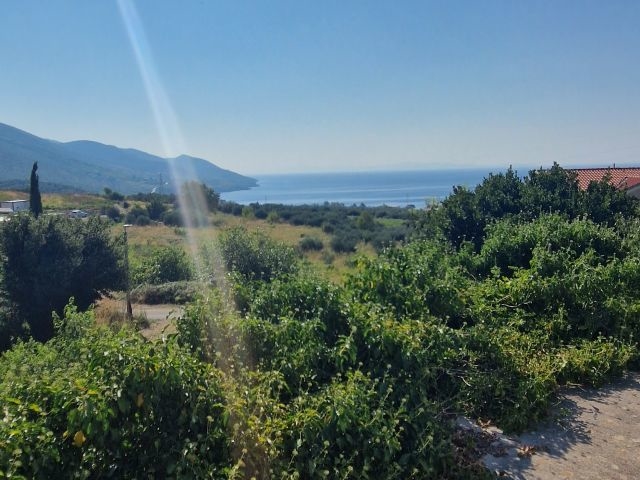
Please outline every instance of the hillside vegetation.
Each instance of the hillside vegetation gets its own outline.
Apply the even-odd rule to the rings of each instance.
[[[457,187],[443,203],[426,210],[380,214],[373,210],[346,212],[339,208],[303,207],[289,214],[289,207],[256,205],[209,217],[217,224],[215,238],[207,228],[144,227],[131,231],[131,275],[142,285],[196,283],[198,293],[175,324],[176,333],[150,343],[130,328],[96,326],[93,312],[71,302],[52,320],[53,335],[49,341],[19,340],[0,357],[0,397],[5,411],[0,427],[0,476],[19,478],[314,478],[486,478],[490,475],[473,459],[474,439],[455,430],[455,420],[460,414],[516,432],[545,417],[560,384],[600,385],[639,363],[640,317],[640,220],[637,202],[601,181],[582,193],[570,173],[557,166],[519,178],[513,171],[489,177],[472,191]],[[354,256],[339,282],[302,258],[300,237],[280,233],[300,213],[299,223],[286,228],[304,228],[326,248],[341,230],[357,232],[356,246],[369,254]],[[367,232],[403,226],[403,234],[376,251]],[[4,283],[8,287],[7,265],[21,254],[0,244]],[[21,235],[47,227],[47,219],[24,219]],[[4,313],[21,313],[29,299],[9,297]],[[186,255],[180,239],[192,235],[198,242],[197,258]],[[4,239],[15,235],[16,226],[2,227]],[[44,242],[32,242],[35,253],[50,244],[47,236]]]
[[[168,180],[175,176],[183,181],[198,181],[203,182],[220,192],[246,189],[257,185],[254,179],[221,168],[203,159],[184,155],[173,158],[164,158],[134,149],[120,148],[91,141],[60,142],[41,138],[0,122],[0,187],[7,189],[28,189],[28,173],[33,163],[38,161],[41,176],[45,179],[39,186],[44,192],[102,192],[104,188],[116,189],[127,194],[156,191],[172,192],[175,188]]]

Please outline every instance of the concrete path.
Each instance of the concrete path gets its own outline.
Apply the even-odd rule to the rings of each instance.
[[[577,479],[640,479],[640,374],[627,374],[623,379],[601,389],[567,389],[560,396],[560,402],[554,409],[556,418],[534,431],[517,436],[506,436],[496,429],[488,433],[494,433],[495,439],[487,454],[482,458],[483,463],[500,477],[526,480]]]
[[[172,333],[176,331],[171,320],[179,317],[183,312],[183,307],[179,305],[167,304],[152,305],[142,304],[133,304],[132,307],[134,315],[142,315],[149,321],[149,327],[139,330],[142,335],[151,340],[159,338],[164,333]]]

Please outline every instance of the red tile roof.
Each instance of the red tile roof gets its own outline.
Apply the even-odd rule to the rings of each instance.
[[[605,168],[595,168],[569,169],[577,174],[578,183],[581,189],[586,189],[591,181],[601,181],[608,173],[610,176],[610,183],[618,189],[626,190],[636,185],[640,184],[640,167],[622,168],[609,167]]]

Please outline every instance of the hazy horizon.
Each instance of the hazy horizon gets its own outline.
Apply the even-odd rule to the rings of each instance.
[[[5,5],[0,20],[0,53],[6,66],[0,78],[0,121],[34,134],[58,141],[90,140],[165,156],[192,155],[245,175],[457,168],[535,168],[556,162],[569,167],[636,163],[640,153],[640,68],[636,58],[640,45],[640,3],[629,1],[599,2],[582,1],[521,3],[495,0],[484,2],[323,2],[319,4],[279,1],[267,3],[138,1],[88,2],[70,0],[48,3],[27,0]]]

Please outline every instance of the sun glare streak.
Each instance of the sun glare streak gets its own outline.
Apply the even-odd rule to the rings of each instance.
[[[204,225],[194,225],[194,218],[208,219],[208,206],[203,194],[198,188],[185,191],[182,187],[188,180],[197,180],[197,176],[190,160],[183,157],[174,158],[187,150],[177,117],[156,68],[151,47],[148,41],[143,24],[133,2],[129,0],[118,0],[118,6],[143,83],[146,95],[151,108],[162,146],[164,157],[166,157],[171,171],[172,182],[180,205],[187,233],[187,243],[199,277],[204,278],[207,273],[200,259],[198,242],[193,233],[194,227]],[[228,299],[228,289],[226,283],[226,273],[221,266],[223,262],[215,261],[213,267],[217,285],[222,291],[224,297]],[[188,213],[183,210],[188,207],[197,211]]]
[[[198,209],[206,214],[197,216],[206,218],[207,207],[204,197],[196,193],[183,191],[182,186],[188,180],[195,180],[197,177],[190,161],[185,158],[173,158],[186,151],[184,139],[174,110],[156,68],[151,48],[147,39],[143,25],[133,2],[129,0],[118,0],[118,6],[143,83],[146,95],[151,108],[162,146],[163,152],[170,166],[172,181],[180,205]],[[187,238],[192,257],[196,263],[196,268],[200,274],[203,267],[198,263],[198,245],[193,235],[188,233]],[[183,214],[183,219],[188,231],[194,227],[191,220],[196,216]],[[186,202],[185,194],[191,197]]]

